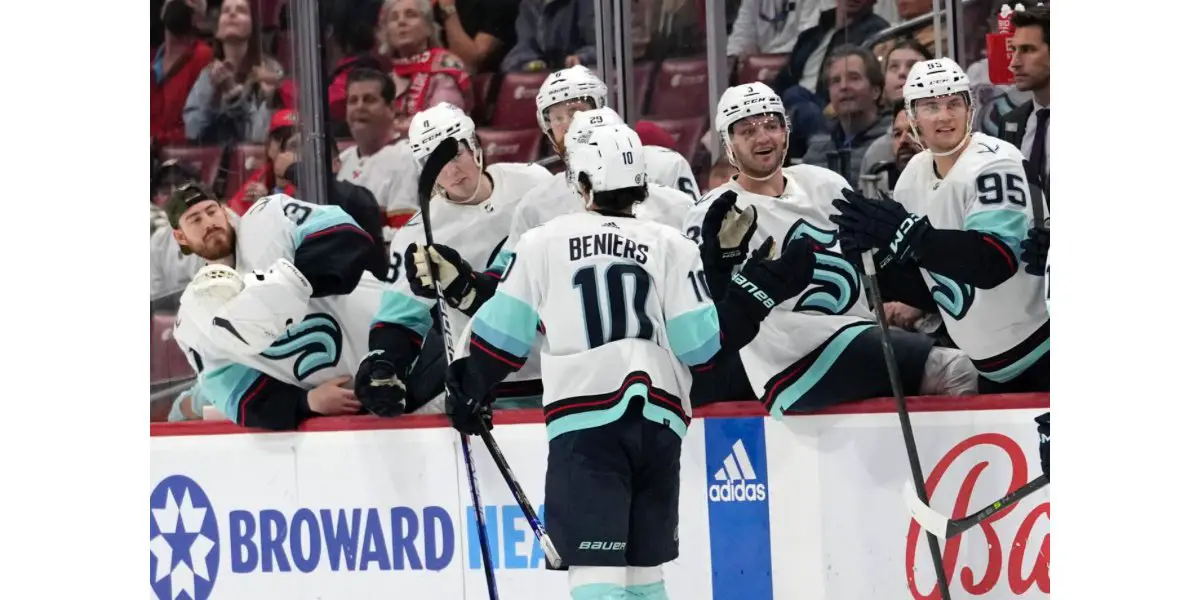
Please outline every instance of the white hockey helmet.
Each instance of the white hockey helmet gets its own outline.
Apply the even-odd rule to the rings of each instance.
[[[971,90],[969,78],[963,69],[952,59],[944,57],[916,63],[910,71],[903,88],[905,108],[910,120],[910,127],[916,140],[921,144],[914,105],[917,100],[958,94],[962,94],[966,99],[968,110],[966,121],[966,131],[962,140],[954,149],[946,152],[932,152],[936,157],[952,154],[962,148],[971,137],[970,127],[974,120],[974,113],[977,108]]]
[[[729,87],[720,98],[715,118],[715,124],[726,147],[730,147],[730,130],[735,123],[745,118],[762,114],[778,114],[786,120],[786,112],[779,96],[768,86],[760,81]]]
[[[482,164],[482,155],[476,135],[476,128],[472,119],[461,109],[453,104],[443,102],[418,113],[412,117],[408,137],[413,154],[419,167],[423,167],[427,159],[442,141],[449,137],[468,144],[478,165]]]
[[[553,106],[566,101],[578,99],[591,99],[595,108],[605,108],[608,91],[606,84],[590,70],[580,64],[572,67],[554,72],[542,84],[536,97],[537,120],[544,134],[550,135],[550,124],[547,117],[548,110]]]
[[[646,180],[643,146],[636,132],[623,123],[588,127],[576,127],[575,123],[583,119],[590,119],[587,112],[576,113],[571,129],[576,135],[568,135],[565,142],[569,181],[577,182],[579,174],[586,172],[592,192],[609,191],[645,185]]]

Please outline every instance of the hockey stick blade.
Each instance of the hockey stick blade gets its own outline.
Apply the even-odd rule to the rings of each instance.
[[[1044,474],[973,514],[959,519],[951,519],[934,510],[920,500],[911,482],[906,482],[904,494],[911,516],[923,529],[944,540],[953,538],[975,526],[987,521],[998,513],[1014,505],[1027,496],[1047,485],[1049,480]]]
[[[418,198],[422,212],[427,213],[432,194],[437,178],[444,167],[456,157],[459,150],[458,141],[452,137],[448,137],[439,144],[428,157],[419,175],[418,182]]]

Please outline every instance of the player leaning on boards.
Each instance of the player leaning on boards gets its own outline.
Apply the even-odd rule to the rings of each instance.
[[[183,292],[174,337],[198,375],[193,394],[240,425],[278,430],[295,429],[303,420],[316,415],[356,414],[363,407],[351,391],[339,386],[349,381],[359,358],[367,352],[367,327],[381,296],[381,285],[372,277],[361,277],[374,258],[375,241],[340,207],[315,205],[279,193],[260,199],[235,223],[210,192],[193,183],[175,191],[166,208],[179,247],[203,258],[207,263]]]
[[[548,170],[538,165],[503,163],[483,167],[486,158],[477,138],[474,121],[460,109],[446,102],[416,114],[411,122],[409,138],[418,168],[423,168],[433,150],[446,139],[458,140],[460,154],[438,174],[435,201],[430,204],[430,215],[418,214],[396,232],[391,249],[393,265],[404,264],[405,277],[397,277],[385,291],[370,332],[370,352],[359,366],[355,387],[359,398],[373,398],[382,404],[404,402],[407,393],[409,404],[426,402],[441,392],[444,382],[445,362],[442,341],[430,337],[436,297],[428,263],[435,262],[447,303],[454,309],[449,316],[453,331],[464,331],[467,320],[493,293],[499,276],[475,272],[472,265],[487,265],[494,259],[504,244],[518,200],[529,190],[552,177]],[[530,378],[514,373],[515,389],[533,386],[540,395],[540,382],[534,369]],[[429,219],[438,243],[427,250],[422,220]],[[415,388],[434,391],[414,395]],[[371,382],[390,381],[386,386]]]
[[[914,133],[926,149],[912,158],[896,185],[895,198],[868,199],[847,189],[844,200],[834,201],[841,214],[834,217],[843,246],[856,252],[875,248],[875,261],[881,269],[907,271],[922,279],[937,302],[951,339],[970,356],[979,372],[980,393],[1050,391],[1050,323],[1042,293],[1042,279],[1021,268],[1018,259],[1034,214],[1032,203],[1044,201],[1030,192],[1020,150],[1006,142],[969,129],[975,107],[966,75],[954,61],[944,58],[919,63],[912,68],[903,90]]]
[[[806,164],[783,168],[790,130],[780,98],[766,85],[757,82],[729,88],[722,96],[714,119],[731,164],[740,171],[727,183],[713,190],[688,214],[688,235],[700,242],[712,297],[719,300],[733,271],[742,263],[752,239],[758,244],[769,235],[782,242],[785,250],[795,243],[815,246],[816,264],[811,287],[767,316],[759,335],[739,353],[753,389],[772,414],[816,409],[838,402],[892,395],[879,337],[852,257],[842,255],[830,217],[834,212],[831,202],[848,185],[843,177],[827,169]],[[906,394],[962,395],[975,393],[976,372],[962,351],[933,347],[929,337],[897,330],[891,335]]]
[[[525,361],[541,321],[546,326],[542,363],[549,452],[545,496],[545,526],[567,565],[572,598],[667,598],[661,565],[678,557],[678,514],[681,441],[690,420],[689,385],[694,372],[698,391],[713,357],[722,347],[735,348],[751,340],[771,306],[799,292],[809,283],[813,258],[807,247],[796,245],[777,260],[767,258],[774,245],[766,242],[748,262],[741,281],[715,306],[702,286],[701,261],[696,246],[674,228],[633,217],[633,206],[647,195],[641,144],[634,130],[620,124],[593,128],[567,139],[568,168],[586,211],[558,217],[522,236],[494,296],[478,311],[466,336],[470,354],[452,363],[448,375],[447,413],[458,430],[473,434],[490,425],[491,388]]]
[[[559,156],[566,158],[565,141],[575,113],[605,108],[608,91],[606,85],[591,71],[581,65],[555,72],[544,81],[536,98],[538,124]],[[687,161],[671,150],[659,147],[657,152],[647,154],[648,195],[639,208],[649,218],[679,228],[686,210],[694,204],[694,197],[669,187],[691,174]],[[563,172],[529,192],[518,205],[504,250],[488,270],[498,273],[502,271],[513,248],[523,233],[558,216],[582,210],[567,174]],[[595,114],[597,124],[623,122],[614,110]],[[688,184],[695,191],[694,179]]]

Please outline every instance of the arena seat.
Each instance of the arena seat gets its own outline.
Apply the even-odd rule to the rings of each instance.
[[[657,64],[652,62],[639,63],[634,65],[634,82],[635,88],[634,95],[634,99],[639,115],[645,112],[649,98],[650,84],[652,80]]]
[[[164,160],[175,159],[193,169],[200,174],[202,182],[211,187],[214,183],[219,173],[221,166],[223,154],[223,147],[218,145],[210,146],[165,146],[162,150],[162,156]]]
[[[690,117],[705,117],[708,113],[707,63],[705,58],[669,59],[661,63],[651,95],[648,117],[676,119]]]
[[[790,56],[789,54],[761,54],[748,57],[739,70],[736,77],[737,85],[760,81],[768,84],[775,79],[777,75],[787,63]]]
[[[488,118],[487,96],[489,89],[495,78],[495,74],[490,72],[477,74],[471,77],[472,105],[470,114],[477,126],[483,126],[487,124]]]
[[[691,163],[695,163],[695,159],[707,120],[704,116],[678,119],[654,119],[650,118],[644,119],[662,128],[675,140],[675,149]]]
[[[477,133],[485,155],[486,164],[492,164],[506,162],[527,163],[536,160],[539,154],[539,146],[544,134],[537,128],[516,130],[502,130],[490,128],[479,128]]]
[[[549,75],[548,71],[538,73],[505,73],[503,77],[489,124],[493,129],[523,129],[538,128],[535,98],[542,83]]]
[[[182,380],[193,376],[194,372],[173,337],[175,314],[153,313],[151,317],[150,344],[150,384],[156,384]]]

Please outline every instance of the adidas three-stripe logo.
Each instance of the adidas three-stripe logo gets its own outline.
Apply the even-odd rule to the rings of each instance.
[[[767,496],[766,485],[762,483],[754,483],[758,478],[742,440],[738,439],[733,445],[730,453],[724,460],[721,467],[712,476],[714,483],[710,484],[708,491],[710,502],[755,502],[765,500]]]

